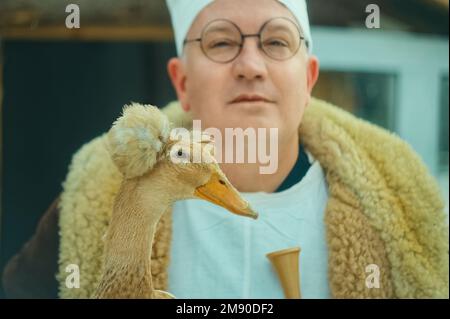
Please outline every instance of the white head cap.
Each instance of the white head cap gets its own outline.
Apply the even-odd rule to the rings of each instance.
[[[212,2],[214,0],[166,0],[170,12],[175,38],[176,47],[178,56],[181,56],[183,49],[183,42],[190,28],[196,17],[202,9]],[[304,36],[309,45],[308,52],[312,53],[312,41],[307,10],[307,6],[305,0],[275,0],[285,5],[292,13],[296,18],[303,32],[303,36]]]

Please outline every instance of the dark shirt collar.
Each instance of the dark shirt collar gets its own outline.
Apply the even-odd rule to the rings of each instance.
[[[284,180],[275,192],[280,192],[285,190],[291,187],[301,181],[301,180],[306,174],[311,165],[309,162],[307,155],[304,148],[302,144],[299,144],[299,153],[295,164],[288,175]]]

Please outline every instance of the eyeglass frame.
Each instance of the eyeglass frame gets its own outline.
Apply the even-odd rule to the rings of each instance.
[[[187,44],[193,42],[200,42],[200,46],[202,51],[207,58],[216,63],[226,64],[233,61],[239,56],[242,51],[244,44],[245,38],[250,37],[258,37],[258,48],[263,51],[265,55],[271,59],[278,61],[285,61],[290,59],[296,55],[300,48],[303,40],[307,48],[309,47],[309,42],[302,34],[300,27],[295,22],[290,19],[286,17],[276,17],[268,20],[260,27],[258,33],[254,34],[243,34],[241,29],[233,21],[226,19],[215,19],[209,22],[204,26],[200,37],[193,39],[184,39],[183,43],[183,47]],[[241,42],[237,54],[231,59],[223,62],[214,60],[209,57],[206,53],[201,42],[204,36],[205,31],[209,25],[218,21],[225,21],[232,24],[238,31],[241,36]],[[284,19],[290,22],[295,26],[297,30],[299,35],[300,41],[299,45],[295,52],[289,57],[285,59],[277,59],[270,56],[263,48],[261,37],[262,32],[266,25],[276,19]]]

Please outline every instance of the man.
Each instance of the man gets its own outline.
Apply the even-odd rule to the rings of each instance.
[[[167,290],[179,298],[283,298],[283,292],[264,254],[290,247],[301,246],[300,268],[302,296],[308,298],[393,298],[448,297],[448,232],[445,225],[442,201],[437,187],[419,159],[404,142],[378,128],[359,120],[335,107],[310,97],[319,72],[318,61],[312,54],[312,42],[304,1],[248,0],[229,0],[201,1],[168,1],[174,27],[178,56],[168,62],[168,71],[180,101],[165,110],[175,123],[185,123],[187,119],[200,119],[203,128],[216,128],[223,132],[228,128],[278,128],[278,168],[274,174],[259,174],[260,163],[222,163],[221,167],[229,179],[260,213],[260,221],[251,221],[225,216],[220,208],[201,201],[181,201],[161,221],[152,254],[152,271],[156,288]],[[120,178],[110,171],[101,136],[81,149],[74,158],[59,204],[52,207],[43,218],[34,237],[9,264],[4,275],[5,291],[12,296],[36,296],[48,297],[53,288],[42,291],[56,273],[56,259],[59,255],[60,297],[89,297],[95,288],[101,267],[101,233],[107,225],[109,209]],[[81,286],[77,290],[65,287],[66,268],[69,263],[80,264]],[[59,252],[55,250],[56,219],[59,213]]]

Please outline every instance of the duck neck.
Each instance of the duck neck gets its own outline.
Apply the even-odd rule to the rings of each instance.
[[[138,180],[124,180],[115,201],[109,227],[105,241],[105,263],[102,281],[106,281],[109,286],[117,286],[121,291],[115,293],[122,296],[145,297],[139,294],[140,289],[137,287],[142,287],[142,294],[150,293],[153,289],[151,271],[151,255],[153,239],[158,221],[168,206],[164,198],[163,194],[159,194],[161,188],[142,182]]]

